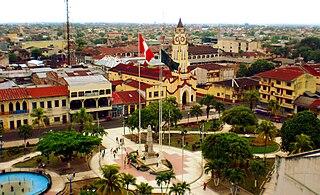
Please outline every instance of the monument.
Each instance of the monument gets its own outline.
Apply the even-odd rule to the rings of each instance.
[[[150,169],[150,173],[156,174],[161,172],[170,171],[170,170],[167,166],[163,165],[162,160],[162,155],[158,156],[160,155],[154,151],[153,146],[152,130],[150,125],[148,125],[147,132],[146,144],[144,145],[145,149],[145,150],[142,156],[138,156],[137,159],[138,163],[142,165],[146,166]]]

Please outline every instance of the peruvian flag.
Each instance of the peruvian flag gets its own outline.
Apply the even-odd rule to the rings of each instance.
[[[149,49],[146,43],[142,37],[143,36],[139,35],[139,49],[141,53],[144,53],[144,55],[147,61],[150,62],[150,60],[154,57],[154,53]]]

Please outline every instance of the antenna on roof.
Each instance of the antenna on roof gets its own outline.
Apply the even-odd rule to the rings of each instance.
[[[67,19],[67,53],[68,51],[67,58],[67,65],[70,66],[70,31],[69,16],[69,8],[68,1],[70,0],[64,0],[66,1],[66,5]]]

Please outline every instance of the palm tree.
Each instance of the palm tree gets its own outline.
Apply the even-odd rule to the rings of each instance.
[[[291,154],[295,154],[305,152],[313,149],[314,148],[314,144],[310,137],[310,136],[303,134],[299,135],[296,135],[295,140],[296,138],[296,142],[291,143],[292,150]]]
[[[97,191],[101,192],[103,194],[108,194],[121,193],[122,191],[123,186],[123,182],[120,176],[119,169],[120,171],[120,167],[117,165],[104,165],[101,169],[103,177],[102,179],[98,179],[95,183],[97,186]]]
[[[175,174],[173,171],[169,171],[171,172],[166,172],[165,174],[165,178],[166,182],[165,180],[166,186],[166,195],[168,190],[168,189],[171,182],[171,180],[176,179]]]
[[[34,118],[33,121],[33,125],[37,124],[38,125],[38,129],[40,129],[40,125],[44,125],[42,126],[46,127],[45,120],[47,117],[45,116],[45,112],[42,107],[37,108],[33,109],[30,115]]]
[[[273,115],[277,115],[277,113],[278,113],[280,109],[280,105],[278,101],[276,100],[269,100],[267,104],[267,108],[270,110]]]
[[[259,92],[256,90],[248,90],[250,91],[246,91],[244,94],[243,101],[249,103],[251,111],[252,109],[253,111],[253,106],[259,102]]]
[[[237,186],[242,183],[243,183],[245,176],[245,171],[243,169],[237,168],[228,168],[230,169],[225,168],[222,172],[223,178],[226,179],[233,185],[232,194],[235,195],[237,194]]]
[[[181,194],[184,195],[186,191],[189,191],[189,195],[191,191],[190,184],[188,184],[184,181],[183,183],[180,183]]]
[[[157,185],[160,186],[161,192],[161,194],[163,194],[163,190],[162,185],[164,182],[166,185],[166,175],[165,174],[167,173],[162,173],[158,175],[157,174],[156,179]]]
[[[209,118],[209,113],[212,105],[213,106],[215,102],[214,96],[209,94],[208,93],[205,97],[200,100],[200,104],[202,105],[206,105],[207,106],[206,109],[207,117],[207,121]]]
[[[198,116],[201,116],[202,114],[201,106],[199,104],[195,104],[191,107],[190,111],[190,115],[192,116],[196,116],[197,118],[197,124],[198,122]]]
[[[181,191],[181,184],[179,183],[177,184],[172,184],[174,185],[170,187],[170,189],[169,194],[175,193],[173,194],[178,195],[179,195]]]
[[[32,136],[32,126],[28,125],[29,124],[25,124],[19,127],[19,133],[18,131],[19,136],[23,138],[25,147],[26,149],[26,140]]]
[[[152,193],[153,187],[151,186],[147,183],[142,182],[138,185],[136,185],[136,189],[137,187],[136,192],[140,195],[151,195]]]
[[[265,170],[263,164],[262,165],[261,161],[256,160],[252,160],[250,163],[250,165],[249,170],[251,171],[255,178],[256,183],[257,182],[255,187],[258,187],[259,185],[258,180],[259,182],[259,178],[265,173]]]
[[[220,118],[221,111],[224,111],[225,109],[225,103],[222,101],[216,101],[214,105],[215,110],[218,111],[219,117]]]
[[[275,140],[274,139],[277,133],[277,129],[273,123],[269,120],[263,120],[259,125],[257,129],[260,133],[259,136],[265,140],[265,143],[264,156],[266,151],[266,146],[269,145],[269,141]]]
[[[78,123],[80,124],[79,131],[80,132],[82,132],[83,131],[86,124],[91,123],[92,123],[93,119],[93,116],[92,115],[87,113],[85,108],[81,108],[80,111],[77,111],[72,118],[73,120],[73,122]]]
[[[125,186],[126,184],[126,189],[128,192],[129,186],[130,184],[135,185],[136,183],[136,178],[132,175],[128,173],[121,173],[120,176],[124,184]]]

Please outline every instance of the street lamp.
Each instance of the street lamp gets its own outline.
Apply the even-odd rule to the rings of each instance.
[[[184,165],[184,140],[186,133],[187,135],[187,130],[182,130],[181,134],[182,138],[182,183],[183,181],[184,172],[183,174]]]
[[[190,112],[188,111],[187,115],[188,113],[188,124],[189,122]]]
[[[0,157],[2,157],[3,156],[2,149],[3,144],[2,135],[0,135]]]
[[[75,176],[75,173],[71,174],[69,174],[66,176],[68,181],[69,181],[70,185],[70,194],[73,194],[72,187],[72,182]]]

